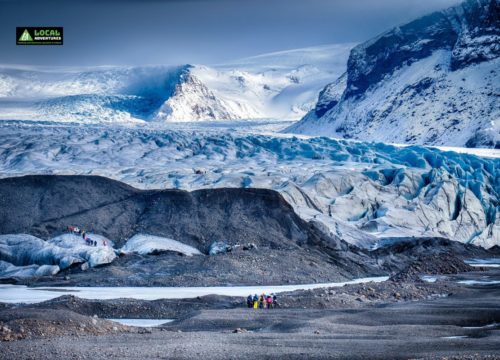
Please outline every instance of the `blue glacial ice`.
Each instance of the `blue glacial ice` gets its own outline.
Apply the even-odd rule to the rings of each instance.
[[[278,190],[301,217],[321,223],[327,231],[357,245],[370,248],[390,238],[437,236],[488,247],[500,244],[500,203],[499,150],[484,152],[489,158],[466,153],[467,149],[455,151],[419,146],[403,146],[342,140],[323,137],[303,137],[270,133],[266,130],[250,132],[238,123],[226,123],[225,128],[219,124],[214,128],[207,125],[173,125],[169,127],[109,126],[81,126],[15,122],[3,122],[1,126],[0,147],[0,174],[5,177],[27,174],[89,174],[106,176],[140,188],[176,188],[190,190],[205,188],[250,186]]]

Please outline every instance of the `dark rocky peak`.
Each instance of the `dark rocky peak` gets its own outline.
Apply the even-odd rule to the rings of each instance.
[[[396,69],[430,56],[436,49],[452,50],[451,69],[455,70],[461,67],[488,60],[498,57],[500,52],[499,37],[499,0],[468,0],[461,4],[443,11],[438,11],[391,30],[377,37],[354,48],[351,52],[348,62],[348,72],[347,85],[344,98],[358,97],[364,94],[367,89],[393,73]]]
[[[316,116],[319,117],[323,116],[323,115],[340,102],[342,95],[345,90],[346,86],[347,73],[344,73],[341,77],[334,82],[326,86],[319,94],[318,101],[315,107],[314,111]]]
[[[462,5],[463,12],[460,13],[461,19],[460,35],[452,51],[451,64],[451,69],[456,70],[467,66],[496,58],[500,55],[500,0],[494,0],[482,1],[478,0],[469,0]]]

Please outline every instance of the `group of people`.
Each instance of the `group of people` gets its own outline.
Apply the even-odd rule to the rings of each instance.
[[[278,306],[276,294],[267,295],[263,293],[259,297],[257,294],[253,295],[248,295],[247,300],[247,306],[248,308],[259,309],[269,309],[274,308]]]
[[[87,235],[86,231],[76,226],[69,226],[68,228],[70,232],[71,232],[75,234],[81,235],[82,237],[85,241],[88,246],[97,246],[98,244],[98,242],[97,241],[92,239]],[[103,245],[106,246],[107,246],[106,240],[103,240]]]

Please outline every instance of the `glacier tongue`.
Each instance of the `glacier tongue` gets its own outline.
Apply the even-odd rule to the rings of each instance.
[[[384,238],[436,236],[487,247],[500,244],[498,228],[500,224],[498,175],[500,160],[418,146],[399,147],[380,143],[369,143],[321,138],[250,134],[235,123],[211,129],[208,125],[196,128],[191,125],[174,130],[125,127],[79,127],[15,123],[1,125],[0,148],[0,172],[4,177],[27,174],[85,174],[100,175],[122,181],[139,188],[176,188],[188,190],[219,187],[259,187],[278,190],[301,217],[321,223],[325,230],[349,242],[368,248],[375,246]]]

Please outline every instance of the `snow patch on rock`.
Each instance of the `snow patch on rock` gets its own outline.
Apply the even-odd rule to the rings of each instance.
[[[232,250],[232,246],[231,246],[224,242],[220,241],[216,241],[212,243],[209,248],[209,255],[213,255],[222,254],[229,252]]]

